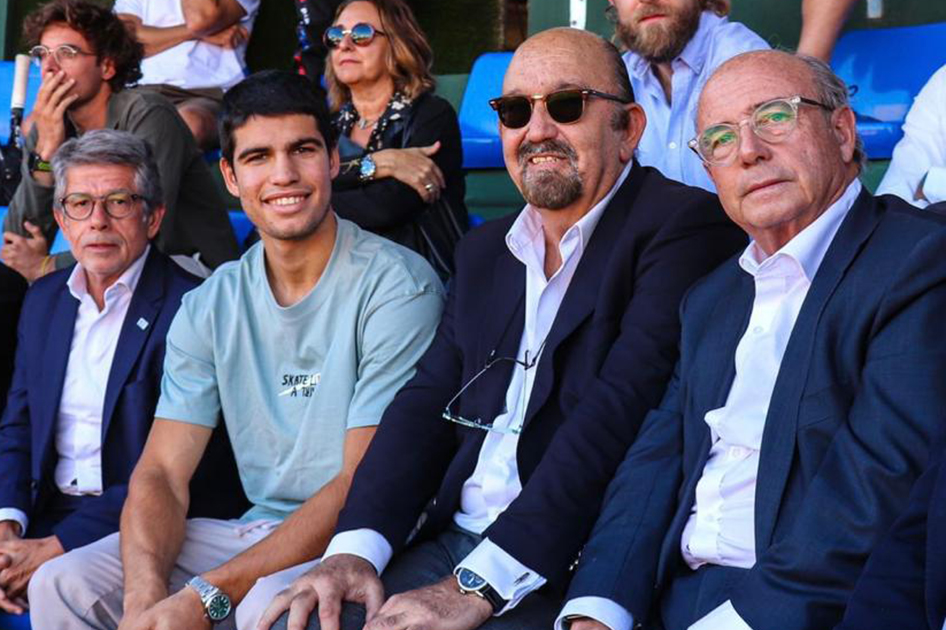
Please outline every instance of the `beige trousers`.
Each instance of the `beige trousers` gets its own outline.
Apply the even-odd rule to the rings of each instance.
[[[31,579],[28,591],[32,629],[39,630],[116,629],[122,616],[123,578],[118,532],[84,547],[78,548],[41,566]],[[274,521],[262,521],[246,524],[235,521],[211,519],[190,519],[186,525],[185,540],[169,581],[169,592],[174,593],[181,589],[190,577],[210,570],[224,563],[264,538],[279,524]],[[317,560],[293,567],[258,580],[230,617],[216,628],[254,630],[261,615],[277,593],[288,586],[295,578],[316,564]]]

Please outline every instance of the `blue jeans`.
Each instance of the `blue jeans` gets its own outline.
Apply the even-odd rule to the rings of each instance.
[[[386,597],[432,584],[451,574],[457,564],[481,542],[482,537],[452,526],[436,538],[413,546],[395,556],[381,577]],[[493,617],[481,626],[480,630],[550,630],[562,604],[561,600],[540,590],[529,595],[514,609],[498,617]],[[341,630],[361,630],[365,622],[365,607],[359,604],[344,603],[341,617]],[[317,614],[312,613],[306,630],[321,630]],[[288,615],[284,614],[273,627],[277,630],[285,630]]]

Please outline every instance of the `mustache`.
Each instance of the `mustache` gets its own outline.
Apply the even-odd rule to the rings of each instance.
[[[573,147],[562,140],[550,139],[538,143],[524,142],[520,146],[517,152],[517,158],[520,166],[524,166],[531,157],[541,154],[555,154],[563,156],[573,163],[577,161],[577,154]]]

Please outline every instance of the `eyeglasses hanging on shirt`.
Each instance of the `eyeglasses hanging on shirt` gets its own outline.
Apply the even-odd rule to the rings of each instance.
[[[525,395],[526,385],[526,372],[536,366],[543,350],[545,345],[544,339],[535,353],[531,358],[529,350],[525,350],[523,359],[511,357],[496,357],[494,349],[490,354],[484,367],[465,383],[447,404],[442,414],[442,418],[449,421],[464,426],[504,434],[518,435],[522,431],[527,403]],[[451,407],[472,384],[495,365],[504,362],[511,362],[523,368],[522,385],[522,391],[520,395],[520,405],[521,411],[518,422],[513,422],[505,426],[494,426],[495,418],[489,421],[478,418],[470,419],[451,411]],[[505,409],[500,415],[509,412]]]

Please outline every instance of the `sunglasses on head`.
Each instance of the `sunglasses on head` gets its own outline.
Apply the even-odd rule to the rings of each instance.
[[[325,31],[323,39],[325,44],[328,49],[335,49],[341,45],[346,35],[350,36],[354,44],[358,46],[367,46],[372,42],[376,35],[385,35],[385,33],[377,29],[370,24],[366,23],[357,23],[349,29],[336,25],[330,27]]]
[[[505,96],[489,100],[490,106],[496,111],[502,124],[506,127],[512,129],[521,128],[528,124],[536,101],[543,101],[549,115],[555,122],[563,124],[573,123],[579,120],[583,113],[585,101],[592,96],[625,104],[632,102],[629,99],[591,89],[562,89],[544,95],[518,96]]]

